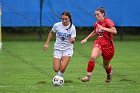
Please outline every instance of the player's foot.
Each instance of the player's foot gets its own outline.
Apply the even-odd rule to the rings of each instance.
[[[112,77],[112,72],[109,74],[107,74],[107,78],[106,78],[105,82],[108,83],[111,81]]]
[[[86,82],[90,80],[87,76],[83,78],[81,78],[82,83],[83,82]]]

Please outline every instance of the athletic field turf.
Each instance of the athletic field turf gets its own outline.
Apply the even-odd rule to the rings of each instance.
[[[112,61],[113,71],[114,71],[113,78],[111,83],[107,84],[104,81],[106,77],[105,71],[104,70],[102,66],[102,58],[99,58],[96,62],[94,73],[92,77],[91,81],[84,83],[78,79],[84,76],[85,76],[86,68],[88,59],[90,56],[91,49],[92,45],[92,41],[88,41],[85,45],[80,45],[80,41],[76,41],[75,45],[74,54],[67,69],[66,70],[64,77],[65,79],[65,83],[63,87],[56,87],[52,85],[51,80],[52,78],[55,74],[52,67],[52,58],[53,47],[54,41],[51,42],[50,45],[49,49],[45,52],[44,53],[43,48],[44,42],[26,41],[7,41],[3,42],[3,48],[0,52],[0,93],[140,93],[140,42],[138,41],[115,41],[116,50],[115,55]]]

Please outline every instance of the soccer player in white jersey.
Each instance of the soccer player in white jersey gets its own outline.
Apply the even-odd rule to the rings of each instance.
[[[65,70],[69,63],[71,56],[72,58],[73,52],[73,44],[75,40],[76,35],[76,31],[75,27],[72,23],[72,20],[70,12],[66,11],[64,11],[61,16],[62,21],[60,22],[55,23],[52,29],[48,35],[47,40],[44,46],[44,49],[48,49],[49,45],[49,43],[53,35],[56,34],[56,41],[54,45],[54,50],[53,57],[54,55],[53,64],[53,68],[56,73],[56,75],[58,75],[62,77],[63,77],[63,72],[64,74]]]

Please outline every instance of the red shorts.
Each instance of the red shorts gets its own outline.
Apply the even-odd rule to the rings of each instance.
[[[111,45],[110,43],[105,45],[103,45],[99,42],[97,41],[99,40],[95,40],[94,45],[93,47],[97,47],[101,50],[103,59],[106,60],[111,60],[113,58],[114,54],[114,44],[112,43]]]

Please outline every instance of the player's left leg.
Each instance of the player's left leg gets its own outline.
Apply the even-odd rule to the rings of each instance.
[[[63,53],[63,54],[60,66],[60,73],[62,77],[64,72],[65,72],[67,66],[68,66],[71,56],[72,58],[73,53],[73,49],[66,49],[68,50],[64,50]]]
[[[65,71],[65,70],[69,63],[71,57],[69,56],[64,56],[63,55],[62,60],[60,68],[60,70],[63,74]]]
[[[110,63],[114,55],[114,47],[110,46],[112,47],[106,48],[105,47],[102,51],[103,62],[103,66],[106,72],[107,76],[106,81],[104,82],[109,83],[111,81],[112,77],[112,65],[111,67]]]
[[[111,81],[112,77],[112,66],[110,65],[110,61],[112,60],[103,60],[103,66],[106,72],[107,76],[106,80],[104,81],[107,83],[109,83]]]

